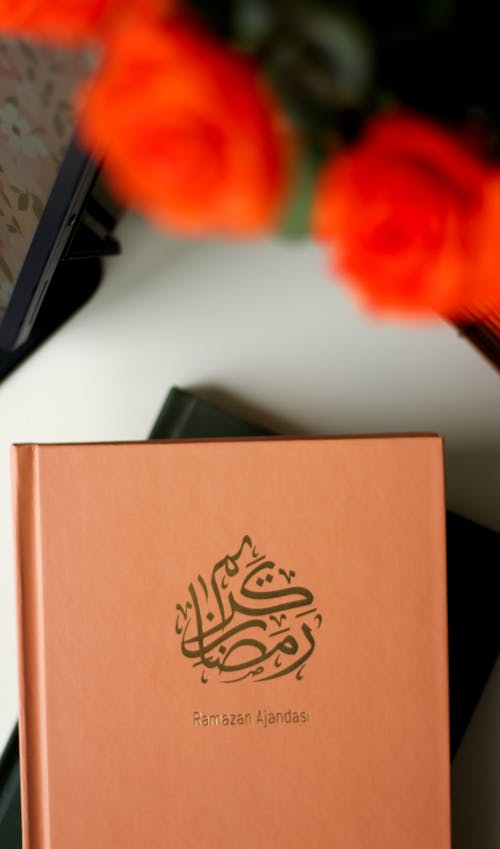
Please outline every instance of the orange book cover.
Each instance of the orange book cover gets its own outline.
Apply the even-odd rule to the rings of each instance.
[[[437,436],[369,438],[264,439],[81,445],[24,445],[13,448],[15,518],[17,539],[23,844],[26,849],[166,849],[450,849],[445,555],[442,444]]]

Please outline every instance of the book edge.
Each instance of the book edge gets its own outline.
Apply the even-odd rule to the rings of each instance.
[[[439,666],[439,677],[443,682],[439,721],[443,732],[439,738],[442,742],[443,750],[437,760],[442,771],[439,783],[443,789],[443,810],[442,837],[443,845],[448,849],[452,844],[451,801],[450,718],[449,660],[447,570],[446,492],[445,481],[444,444],[442,440],[434,446],[438,457],[437,469],[439,470],[435,495],[436,501],[436,523],[435,527],[436,539],[436,551],[439,555],[441,566],[439,573],[436,577],[436,583],[439,624],[439,632],[436,636],[439,647],[437,655]]]
[[[283,442],[329,442],[394,441],[435,440],[441,443],[445,440],[438,432],[392,432],[345,434],[319,434],[279,435],[275,434],[263,435],[216,437],[160,437],[137,440],[118,440],[78,442],[15,443],[12,448],[34,447],[46,449],[62,448],[105,447],[116,447],[135,446],[149,448],[160,443],[164,445],[173,446],[193,444],[210,444],[266,442],[278,443]]]
[[[44,633],[40,559],[41,555],[38,452],[37,446],[19,446],[11,450],[15,546],[19,684],[19,733],[21,810],[23,849],[44,849],[49,847],[49,820],[46,740],[45,730],[44,667]]]

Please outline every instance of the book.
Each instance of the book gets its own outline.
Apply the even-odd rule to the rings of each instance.
[[[498,612],[498,565],[500,561],[500,534],[451,511],[447,511],[448,611],[449,645],[450,733],[451,753],[455,754],[466,731],[480,697],[496,662],[500,649],[500,626]]]
[[[16,725],[0,758],[0,846],[4,849],[21,849],[22,844],[21,835],[20,779],[19,768],[18,729]]]
[[[272,435],[272,431],[262,425],[244,418],[186,390],[174,386],[169,392],[153,426],[149,439],[204,438],[218,438],[264,436]]]
[[[434,436],[351,439],[266,438],[95,445],[16,446],[13,457],[17,533],[21,771],[24,849],[58,849],[83,846],[157,849],[180,844],[185,849],[295,849],[334,846],[380,849],[449,849],[449,777],[444,496],[441,441]]]
[[[500,559],[500,534],[448,510],[447,515],[448,606],[449,652],[450,728],[450,746],[452,756],[456,753],[499,652],[500,642],[496,604],[496,565]],[[270,430],[181,388],[173,387],[169,392],[150,433],[150,439],[180,438],[185,437],[198,438],[270,435]],[[17,728],[13,732],[0,761],[0,846],[4,849],[21,849],[21,824],[18,739]]]

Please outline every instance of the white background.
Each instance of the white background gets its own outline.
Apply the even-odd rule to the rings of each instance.
[[[296,245],[267,241],[238,244],[173,242],[158,234],[141,221],[128,216],[119,229],[124,255],[109,261],[102,286],[90,303],[0,386],[0,749],[17,717],[14,578],[10,508],[9,445],[14,442],[134,440],[146,437],[171,385],[217,392],[218,397],[230,399],[232,408],[284,433],[339,433],[433,431],[445,436],[448,507],[500,531],[500,376],[452,328],[440,323],[431,327],[377,322],[363,314],[327,275],[322,250],[307,243]],[[453,766],[455,849],[497,849],[500,844],[500,730],[500,667],[498,663]]]

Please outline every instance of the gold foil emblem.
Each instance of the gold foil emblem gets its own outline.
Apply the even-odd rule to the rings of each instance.
[[[187,601],[176,605],[177,612],[175,629],[181,640],[181,651],[194,667],[201,667],[201,679],[204,684],[212,677],[225,684],[251,678],[257,681],[270,680],[293,674],[301,680],[305,665],[315,648],[315,633],[321,625],[322,618],[315,608],[312,591],[296,583],[296,571],[281,568],[265,556],[258,553],[249,536],[245,535],[237,552],[226,556],[215,564],[207,582],[200,573],[195,581],[189,584]]]

